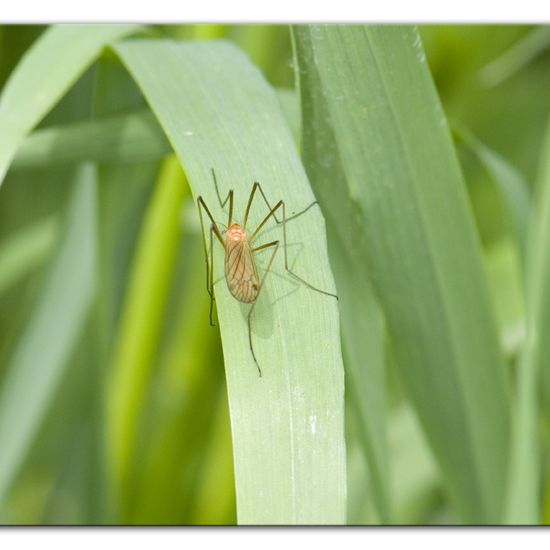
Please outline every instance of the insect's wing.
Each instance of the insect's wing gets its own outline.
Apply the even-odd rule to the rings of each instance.
[[[242,302],[249,303],[255,301],[259,293],[259,281],[257,272],[250,245],[245,241],[226,244],[225,267],[225,276],[229,290],[236,299]]]

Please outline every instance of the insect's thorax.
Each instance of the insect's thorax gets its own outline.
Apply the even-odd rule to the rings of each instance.
[[[229,228],[226,233],[226,246],[237,243],[241,242],[248,241],[248,238],[246,232],[242,226],[238,224],[232,224]]]
[[[242,302],[249,303],[255,301],[259,293],[259,281],[257,271],[253,257],[251,245],[245,230],[238,224],[232,224],[226,233],[225,254],[225,276],[229,290],[236,299]]]

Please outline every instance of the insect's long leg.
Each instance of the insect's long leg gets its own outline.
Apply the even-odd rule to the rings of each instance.
[[[275,248],[267,266],[261,279],[259,286],[258,298],[260,294],[264,284],[266,278],[274,259],[279,247],[279,241],[274,241],[259,246],[251,251],[254,252],[267,248],[271,247],[275,247]],[[248,323],[249,343],[250,350],[257,367],[260,377],[262,376],[262,372],[258,362],[254,351],[252,339],[251,322],[251,316],[257,302],[257,298],[253,303],[249,311],[247,319]]]
[[[203,248],[206,266],[206,281],[207,291],[210,293],[208,277],[209,277],[208,253],[208,249],[206,241],[206,238],[204,234],[204,225],[201,208],[201,198],[199,197],[198,205],[199,217],[201,229],[201,237],[203,244]]]
[[[250,209],[257,189],[259,190],[264,201],[266,205],[272,214],[277,224],[283,223],[276,217],[275,212],[278,207],[276,206],[272,208],[259,182],[255,182],[251,191],[245,213],[243,225],[243,228],[246,229],[246,226]],[[318,204],[318,201],[314,201],[306,207],[301,211],[297,213],[286,219],[287,222],[292,220],[300,216],[306,212],[315,205]],[[259,229],[255,230],[255,234],[258,233]],[[263,223],[260,225],[263,226]]]
[[[201,207],[204,209],[210,220],[212,225],[212,229],[221,245],[225,248],[224,240],[222,235],[209,209],[201,196],[199,196],[197,200],[200,220],[202,232],[204,237],[204,227],[201,209]],[[206,250],[206,242],[204,242],[205,252]]]
[[[231,189],[228,194],[224,201],[221,200],[221,196],[220,194],[216,176],[213,168],[211,168],[211,171],[213,178],[216,192],[221,208],[224,209],[227,202],[229,199],[229,220],[228,227],[230,227],[232,218],[233,208],[233,190]]]
[[[271,216],[274,216],[278,208],[282,207],[283,215],[283,230],[284,258],[285,268],[288,273],[311,289],[326,295],[334,297],[338,299],[337,295],[313,286],[291,270],[288,266],[287,241],[286,226],[286,214],[285,203],[281,199],[270,211],[251,236],[249,241],[253,241],[255,237]],[[263,247],[259,247],[253,250],[253,251],[261,249]]]
[[[220,243],[224,246],[223,238],[219,229],[210,211],[200,195],[197,200],[203,245],[206,267],[206,277],[207,291],[211,299],[210,306],[210,324],[214,326],[212,319],[213,303],[214,299],[213,292],[213,240],[212,235],[215,234]],[[209,252],[204,231],[204,222],[202,213],[202,209],[204,209],[211,221],[210,232],[209,230],[210,250]]]
[[[319,202],[315,200],[305,208],[301,211],[297,213],[286,219],[286,222],[290,221],[300,216],[306,212],[315,205]],[[255,182],[253,186],[258,188],[269,210],[273,209],[272,208],[259,182]],[[274,215],[275,221],[276,219],[277,224],[281,224],[283,222],[278,219],[276,215]],[[254,193],[254,187],[252,191]]]
[[[249,213],[258,185],[259,184],[255,183],[251,191],[246,208],[244,216],[243,225],[243,229],[246,229],[247,222]]]
[[[338,296],[337,295],[324,290],[318,288],[312,285],[292,271],[288,266],[287,244],[286,223],[286,214],[285,203],[281,201],[282,205],[283,217],[283,228],[284,250],[284,258],[285,268],[288,273],[311,289],[318,292],[335,298],[338,300]]]
[[[275,217],[275,213],[282,205],[284,208],[284,204],[282,200],[280,200],[270,211],[267,215],[257,227],[250,237],[249,236],[249,240],[252,242],[257,235],[263,227],[271,217]]]
[[[213,321],[213,304],[215,300],[213,290],[214,283],[213,266],[213,236],[214,230],[212,225],[210,231],[210,258],[209,273],[207,276],[207,280],[208,292],[210,296],[210,304],[209,319],[211,327],[216,325]]]
[[[232,222],[233,206],[233,190],[230,190],[228,194],[229,204],[229,208],[228,221],[227,228],[231,227]]]

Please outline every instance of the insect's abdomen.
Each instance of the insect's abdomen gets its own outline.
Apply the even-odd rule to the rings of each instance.
[[[247,240],[235,241],[228,239],[226,242],[225,265],[225,276],[229,290],[234,297],[241,302],[248,303],[254,302],[257,298],[260,290],[258,276],[251,249]]]

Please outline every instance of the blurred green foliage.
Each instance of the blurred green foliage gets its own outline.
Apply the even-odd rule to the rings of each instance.
[[[134,523],[147,524],[235,524],[236,516],[231,437],[219,329],[209,327],[202,250],[194,207],[184,176],[164,150],[165,142],[149,158],[118,163],[105,152],[96,166],[99,212],[97,240],[101,253],[96,275],[97,297],[43,417],[0,512],[1,523],[28,524]],[[522,258],[515,239],[514,219],[481,147],[505,162],[532,196],[539,167],[542,141],[549,112],[550,66],[550,40],[546,32],[525,54],[505,55],[539,30],[531,26],[441,25],[419,27],[428,63],[450,125],[456,129],[456,147],[483,248],[486,273],[502,343],[512,372],[523,337]],[[32,319],[55,257],[62,244],[77,168],[69,162],[25,164],[20,158],[9,172],[0,190],[0,385],[6,380],[7,368],[21,336]],[[394,520],[403,523],[442,523],[458,521],[443,490],[436,463],[394,370],[390,351],[387,361],[389,455],[396,498]],[[39,138],[40,130],[73,123],[82,124],[145,110],[144,98],[113,53],[107,49],[39,125],[31,139]],[[228,39],[244,50],[276,89],[294,89],[294,64],[289,27],[269,25],[170,25],[146,27],[144,35],[187,40]],[[128,361],[128,369],[136,366],[134,354],[148,364],[133,414],[126,427],[135,431],[129,456],[130,496],[121,504],[105,470],[104,394],[113,363]],[[370,493],[371,484],[357,417],[347,402],[348,488],[348,522],[375,523],[380,519]],[[45,26],[0,26],[0,89]],[[148,224],[163,177],[178,184],[179,194],[165,197],[165,214],[173,217],[172,233],[149,241]],[[136,308],[136,293],[143,301],[141,312],[156,328],[150,342],[131,321],[130,301]],[[161,285],[160,302],[149,304],[138,284],[151,277],[146,289]],[[544,417],[536,432],[545,444],[550,436]],[[288,113],[291,127],[299,127],[292,101]],[[544,444],[540,469],[548,472],[548,453]],[[155,253],[159,242],[170,243],[165,257]],[[147,271],[152,262],[165,261],[154,274]],[[144,135],[160,132],[146,121]],[[503,56],[501,61],[492,72],[486,67]],[[465,139],[461,132],[470,132],[474,139]]]

